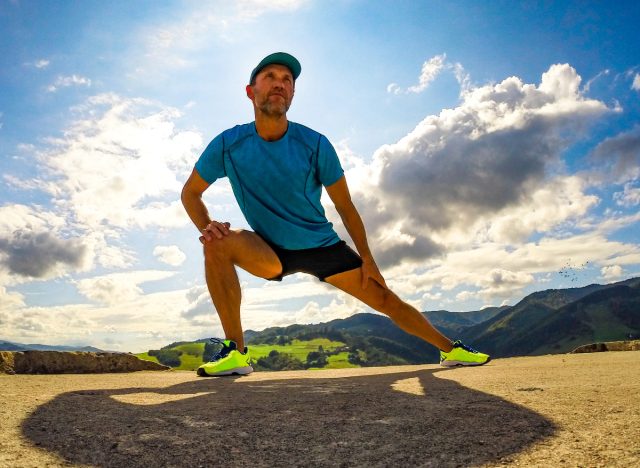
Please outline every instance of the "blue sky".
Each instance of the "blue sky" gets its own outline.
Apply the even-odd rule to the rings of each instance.
[[[640,124],[639,6],[631,2],[321,1],[34,2],[0,1],[0,173],[0,338],[22,342],[93,345],[106,349],[139,351],[176,341],[222,334],[203,281],[200,244],[178,200],[181,186],[207,142],[226,128],[252,120],[252,108],[243,91],[251,69],[266,54],[283,49],[300,58],[303,69],[289,117],[327,135],[340,155],[353,196],[367,226],[371,247],[391,287],[421,310],[475,310],[488,305],[513,304],[533,290],[617,281],[640,274]],[[276,285],[242,274],[244,328],[319,322],[368,310],[364,306],[309,277],[297,274]],[[226,181],[217,181],[204,197],[214,216],[247,227]],[[335,211],[327,204],[329,218],[336,221]]]

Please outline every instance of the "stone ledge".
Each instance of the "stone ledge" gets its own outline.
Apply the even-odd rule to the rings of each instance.
[[[71,374],[94,373],[108,373],[129,372],[147,370],[167,370],[171,368],[154,362],[141,360],[132,354],[104,352],[71,352],[49,351],[26,351],[20,352],[0,351],[0,373],[11,374]]]
[[[636,351],[640,350],[640,340],[629,340],[627,341],[601,342],[584,345],[575,349],[570,353],[587,353],[594,352],[617,351]]]

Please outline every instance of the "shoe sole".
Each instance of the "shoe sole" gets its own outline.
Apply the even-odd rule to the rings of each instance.
[[[211,374],[206,372],[203,368],[197,368],[197,375],[201,377],[205,377],[210,376],[212,377],[217,376],[240,375],[247,375],[253,372],[254,370],[250,365],[245,367],[236,368],[230,370]]]
[[[485,362],[479,363],[474,363],[458,361],[446,361],[439,363],[443,367],[464,367],[481,366],[486,364],[490,362],[491,358],[489,357]]]

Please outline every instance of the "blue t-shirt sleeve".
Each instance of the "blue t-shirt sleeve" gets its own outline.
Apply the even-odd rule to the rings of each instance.
[[[329,186],[338,181],[343,176],[344,171],[341,165],[337,154],[334,148],[325,136],[321,135],[318,149],[317,172],[317,176],[322,185]]]
[[[211,184],[218,179],[226,176],[226,172],[224,167],[223,150],[223,140],[222,133],[212,140],[201,155],[195,165],[195,169],[198,173],[207,183]]]

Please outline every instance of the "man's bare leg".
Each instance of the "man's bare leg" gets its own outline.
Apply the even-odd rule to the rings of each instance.
[[[221,239],[214,238],[209,241],[204,240],[205,275],[208,288],[222,325],[226,338],[235,341],[240,351],[244,348],[244,341],[240,315],[241,295],[240,285],[235,265],[254,275],[267,279],[279,275],[282,270],[282,266],[278,258],[271,248],[255,233],[245,230],[231,231]]]
[[[389,289],[370,278],[366,289],[362,287],[361,268],[330,276],[325,279],[326,282],[340,289],[363,302],[372,308],[390,317],[401,329],[426,341],[446,352],[450,352],[452,348],[452,342],[440,332],[416,309],[402,300]]]

